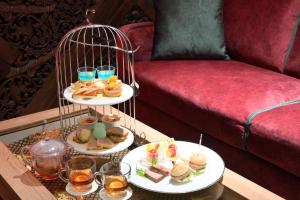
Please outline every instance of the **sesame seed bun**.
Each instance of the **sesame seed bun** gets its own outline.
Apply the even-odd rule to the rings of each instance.
[[[172,168],[171,173],[171,178],[176,181],[179,182],[190,175],[190,173],[191,173],[188,165],[184,163],[177,163],[179,164],[174,164],[176,165]]]
[[[204,155],[200,153],[193,153],[190,158],[190,162],[189,164],[191,168],[196,169],[201,169],[205,168],[206,164],[206,159]]]

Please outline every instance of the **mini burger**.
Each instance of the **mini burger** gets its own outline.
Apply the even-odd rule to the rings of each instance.
[[[193,169],[196,170],[200,170],[205,168],[206,164],[206,159],[203,154],[199,153],[193,153],[190,158],[189,166]]]
[[[179,164],[175,164],[171,171],[171,179],[177,182],[183,183],[185,182],[189,182],[191,177],[191,172],[189,167],[190,166],[184,163],[177,163]]]
[[[106,133],[110,140],[114,142],[114,143],[118,143],[122,142],[127,139],[128,131],[125,130],[125,129],[118,127],[111,127],[106,129]]]

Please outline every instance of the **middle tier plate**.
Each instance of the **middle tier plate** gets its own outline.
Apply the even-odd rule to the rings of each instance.
[[[70,86],[65,89],[63,94],[65,99],[72,103],[77,104],[85,105],[90,106],[112,105],[122,103],[130,99],[133,95],[133,89],[132,87],[128,85],[123,83],[122,86],[122,91],[121,96],[117,97],[107,97],[100,95],[99,95],[96,97],[91,99],[87,99],[77,98],[76,99],[72,97],[72,90],[71,86]]]
[[[73,147],[74,149],[75,150],[80,153],[90,155],[106,155],[119,152],[120,151],[124,150],[130,146],[133,142],[134,140],[134,136],[132,132],[129,129],[122,127],[128,131],[127,139],[124,141],[117,144],[113,147],[109,149],[95,150],[87,150],[87,143],[83,144],[80,144],[73,141],[73,138],[76,134],[76,132],[74,131],[70,133],[67,137],[67,143]]]

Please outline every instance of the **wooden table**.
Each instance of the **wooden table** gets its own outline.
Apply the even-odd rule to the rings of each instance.
[[[58,120],[59,113],[57,108],[45,111],[0,122],[0,156],[1,160],[0,169],[0,196],[4,199],[26,199],[35,200],[48,199],[56,199],[28,170],[9,150],[6,146],[3,141],[10,134],[14,133],[15,137],[22,138],[24,133],[24,129],[28,130],[33,127],[41,126],[44,120],[51,122]],[[258,185],[230,170],[226,168],[221,183],[226,187],[244,197],[248,199],[258,199],[262,200],[266,199],[270,199],[274,200],[282,198]],[[168,138],[167,136],[142,123],[137,120],[136,129],[137,133],[145,132],[147,140],[151,142],[156,142]],[[113,112],[116,114],[117,110],[113,108]],[[107,106],[105,109],[110,110],[111,108]],[[75,109],[74,115],[77,114]],[[124,117],[128,117],[125,114]]]

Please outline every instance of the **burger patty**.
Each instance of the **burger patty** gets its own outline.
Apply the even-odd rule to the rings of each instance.
[[[109,135],[121,137],[126,137],[128,135],[128,131],[124,130],[123,128],[117,127],[114,127],[106,129],[107,133],[107,135]]]
[[[122,137],[126,137],[128,134],[128,132],[119,133],[107,132],[107,135],[110,136]]]
[[[190,162],[189,165],[191,168],[196,169],[204,169],[206,165],[207,164],[200,165]]]
[[[190,170],[186,170],[188,171],[186,172],[182,175],[178,176],[175,176],[171,175],[171,178],[177,181],[179,181],[185,178],[190,175],[191,171],[190,173]]]
[[[120,136],[122,137],[113,135],[108,135],[109,139],[113,141],[115,143],[117,143],[125,141],[127,138],[127,136]]]

